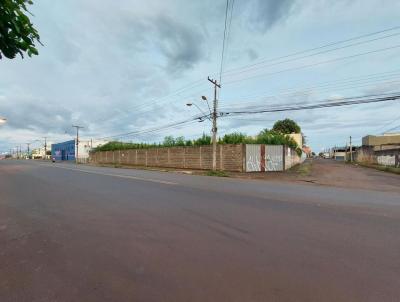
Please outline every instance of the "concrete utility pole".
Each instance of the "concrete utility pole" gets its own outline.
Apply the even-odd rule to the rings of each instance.
[[[44,137],[44,152],[45,150],[44,154],[45,152],[44,159],[48,158],[47,157],[47,137]]]
[[[79,129],[81,129],[85,127],[74,125],[71,126],[75,128],[76,128],[76,158],[75,158],[76,160],[76,164],[78,164],[79,150]]]
[[[353,162],[352,147],[352,138],[350,135],[350,162]]]
[[[27,156],[29,160],[30,147],[30,144],[32,143],[26,143],[27,145]]]
[[[210,77],[208,77],[208,81],[210,81],[214,86],[214,96],[213,105],[212,120],[213,124],[212,129],[212,149],[213,153],[212,166],[212,170],[215,171],[217,166],[216,160],[217,152],[217,105],[218,107],[217,98],[217,88],[221,88],[221,84],[218,84],[217,80],[210,79]]]

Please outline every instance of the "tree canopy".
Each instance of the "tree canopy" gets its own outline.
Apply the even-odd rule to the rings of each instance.
[[[276,121],[272,129],[273,131],[284,134],[299,133],[301,132],[301,128],[300,127],[296,122],[292,120],[287,118],[287,119]]]
[[[39,35],[37,31],[33,26],[27,14],[30,14],[26,6],[34,4],[32,0],[0,0],[0,59],[4,57],[11,59],[15,58],[17,54],[20,54],[23,59],[25,51],[30,57],[33,55],[38,55],[38,50],[36,49],[35,42],[37,42],[41,44]]]

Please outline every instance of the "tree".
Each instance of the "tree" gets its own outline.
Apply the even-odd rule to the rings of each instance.
[[[175,139],[175,146],[185,146],[185,138],[182,136],[178,137]]]
[[[206,145],[210,145],[211,143],[211,136],[207,135],[203,133],[202,137],[198,138],[199,139],[194,140],[194,144],[195,146]]]
[[[163,145],[163,146],[167,147],[171,147],[175,145],[175,140],[173,136],[167,136],[164,138]]]
[[[239,132],[233,132],[235,133],[225,134],[223,137],[220,141],[220,143],[227,144],[238,144],[245,143],[247,138],[248,137],[244,134]]]
[[[33,55],[38,55],[38,51],[35,46],[36,41],[41,44],[39,35],[37,31],[34,27],[26,13],[29,13],[27,6],[33,4],[33,0],[0,0],[0,60],[4,56],[10,59],[15,58],[17,54],[20,54],[23,59],[25,51],[30,57]]]
[[[285,120],[280,120],[275,123],[272,129],[273,131],[278,132],[283,134],[300,133],[301,131],[301,129],[299,125],[294,121],[290,119],[283,119]]]

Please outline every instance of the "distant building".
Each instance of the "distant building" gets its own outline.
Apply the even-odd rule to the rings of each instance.
[[[290,137],[295,141],[300,148],[304,147],[303,146],[303,134],[301,133],[292,133],[288,135]]]
[[[350,148],[348,147],[337,147],[333,148],[333,158],[338,161],[345,161],[348,159],[349,151],[350,153]],[[354,152],[354,149],[353,150]]]
[[[375,163],[383,165],[393,166],[400,167],[400,133],[387,133],[380,136],[369,135],[362,138],[362,147],[357,150],[357,161],[364,162]]]
[[[395,146],[400,146],[400,133],[387,133],[380,136],[369,135],[362,138],[362,145],[364,146],[377,147],[394,145]]]
[[[89,153],[91,149],[107,143],[106,141],[90,141],[80,140],[79,143],[78,150],[76,147],[76,139],[64,142],[55,144],[52,145],[51,150],[51,156],[57,161],[75,161],[78,156],[78,161],[82,162],[86,162],[89,157]]]
[[[33,149],[31,153],[31,158],[34,159],[45,159],[45,158],[49,159],[50,157],[50,155],[45,155],[46,151],[44,147],[40,147],[40,148]],[[51,148],[51,144],[48,144],[47,147],[47,152],[50,152]]]
[[[312,150],[309,146],[303,145],[302,150],[305,154],[307,157],[312,157]]]

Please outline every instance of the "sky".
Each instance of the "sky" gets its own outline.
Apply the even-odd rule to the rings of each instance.
[[[30,7],[32,14],[31,20],[39,32],[43,46],[38,45],[39,56],[0,60],[0,116],[7,118],[7,123],[0,126],[0,152],[5,152],[21,144],[26,149],[26,143],[31,142],[33,148],[42,144],[45,136],[53,143],[73,139],[75,131],[72,125],[82,125],[81,135],[84,140],[105,138],[139,142],[160,142],[166,135],[182,136],[189,140],[211,132],[210,121],[194,121],[171,128],[165,126],[201,115],[196,106],[187,107],[186,103],[194,103],[204,112],[209,111],[206,102],[200,99],[202,95],[213,101],[213,85],[206,80],[208,76],[222,82],[218,96],[219,112],[227,112],[244,108],[269,108],[286,105],[316,103],[356,96],[397,92],[400,81],[400,27],[400,2],[395,0],[308,0],[230,0],[228,13],[222,76],[220,72],[226,9],[226,0],[185,1],[181,0],[126,0],[112,1],[78,0],[60,1],[40,0]],[[218,121],[219,135],[240,131],[252,136],[265,128],[271,128],[277,119],[293,118],[301,127],[308,144],[317,152],[329,147],[345,145],[351,135],[355,145],[360,144],[362,136],[380,133],[400,125],[399,100],[382,103],[308,110],[220,117]],[[350,41],[326,47],[318,47],[344,40]]]

